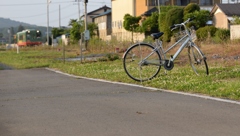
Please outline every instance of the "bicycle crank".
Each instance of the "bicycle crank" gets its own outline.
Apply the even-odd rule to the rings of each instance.
[[[164,67],[165,69],[170,71],[171,70],[173,69],[174,65],[175,64],[171,61],[167,60],[165,60]]]

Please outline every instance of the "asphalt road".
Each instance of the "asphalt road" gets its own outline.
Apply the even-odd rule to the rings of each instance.
[[[240,136],[240,107],[239,103],[231,103],[218,101],[162,91],[154,91],[144,88],[118,84],[95,81],[67,76],[44,69],[30,69],[26,70],[0,70],[0,136]]]

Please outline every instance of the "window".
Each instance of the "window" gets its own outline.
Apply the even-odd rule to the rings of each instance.
[[[145,2],[147,7],[148,6],[158,6],[158,4],[162,5],[166,5],[164,4],[169,0],[147,0]]]

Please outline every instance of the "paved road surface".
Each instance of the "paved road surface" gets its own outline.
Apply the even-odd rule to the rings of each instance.
[[[44,69],[31,69],[27,70],[0,70],[0,135],[3,136],[239,136],[240,132],[240,105],[178,94],[158,91],[152,91],[143,88],[88,80],[84,79],[79,79],[60,74]]]

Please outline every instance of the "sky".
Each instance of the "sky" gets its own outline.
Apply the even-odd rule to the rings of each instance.
[[[47,1],[49,0],[0,0],[0,17],[7,18],[17,21],[40,26],[47,26]],[[78,5],[78,0],[51,0],[51,3],[49,3],[49,26],[52,27],[59,27],[59,22],[60,22],[61,26],[68,26],[70,19],[78,19],[79,14]],[[111,0],[88,0],[87,7],[87,12],[90,12],[103,6],[106,5],[111,8]],[[79,0],[80,6],[80,16],[84,14],[84,0]],[[59,13],[60,13],[60,17],[59,18]],[[61,21],[58,19],[61,18]],[[60,8],[60,12],[59,11]]]

